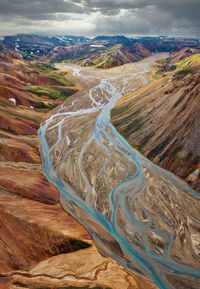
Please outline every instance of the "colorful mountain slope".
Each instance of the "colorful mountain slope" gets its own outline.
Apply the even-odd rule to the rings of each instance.
[[[65,75],[59,73],[54,67],[47,64],[42,64],[28,63],[23,60],[16,54],[6,55],[0,53],[0,189],[4,190],[46,203],[57,203],[59,200],[59,194],[52,185],[48,183],[42,172],[40,165],[40,159],[38,149],[39,142],[37,138],[37,131],[40,125],[40,122],[44,120],[46,116],[46,112],[59,104],[69,96],[77,91],[77,88],[73,85],[69,87],[70,82]],[[64,84],[68,84],[67,88]]]
[[[48,182],[42,171],[39,150],[39,141],[37,137],[37,131],[40,125],[40,122],[44,120],[48,111],[62,102],[59,98],[53,99],[45,94],[38,95],[27,91],[30,86],[38,84],[49,89],[53,86],[55,90],[60,89],[65,90],[65,86],[56,81],[52,76],[58,74],[54,67],[44,64],[37,64],[41,67],[48,69],[51,76],[40,72],[34,63],[28,63],[23,60],[16,54],[6,55],[0,53],[0,190],[2,198],[0,209],[1,228],[0,229],[0,272],[7,270],[25,268],[31,264],[41,260],[45,257],[54,255],[55,252],[59,252],[59,247],[63,239],[59,232],[54,237],[57,241],[44,236],[49,233],[46,233],[36,225],[35,237],[31,232],[34,228],[28,228],[28,221],[24,219],[23,214],[16,217],[17,209],[12,212],[7,212],[7,208],[20,200],[26,204],[26,209],[31,211],[30,200],[37,201],[38,207],[49,206],[57,206],[58,211],[59,193],[52,184]],[[66,88],[68,96],[77,91],[76,87]],[[37,243],[36,238],[37,233],[44,242],[42,247]],[[69,241],[66,241],[66,250],[71,251]],[[6,199],[9,199],[9,206],[3,204]],[[53,230],[49,228],[50,232]],[[46,237],[46,244],[44,240]]]
[[[138,90],[123,97],[118,101],[115,107],[112,111],[112,122],[124,137],[134,146],[155,163],[173,172],[190,183],[195,190],[200,191],[200,149],[199,145],[200,141],[200,64],[200,54],[196,54],[180,59],[178,54],[173,54],[166,60],[160,62],[157,76],[159,79],[151,82]],[[167,63],[168,67],[173,67],[174,71],[165,73]],[[175,58],[179,58],[180,61],[173,63]]]
[[[137,61],[143,58],[151,55],[151,52],[145,49],[138,43],[134,43],[127,45],[119,43],[107,43],[96,41],[94,45],[93,42],[82,44],[78,44],[73,46],[63,47],[57,47],[50,51],[48,55],[42,60],[48,59],[52,62],[66,61],[78,64],[85,66],[93,66],[99,68],[107,68]]]
[[[38,60],[56,62],[64,61],[76,63],[86,66],[93,66],[99,68],[109,68],[114,66],[118,66],[123,64],[137,61],[149,55],[153,52],[175,52],[186,47],[193,49],[200,49],[200,43],[198,39],[158,37],[142,37],[136,39],[118,35],[119,36],[98,36],[92,39],[89,39],[85,37],[77,36],[59,36],[57,35],[51,36],[33,35],[19,34],[17,35],[1,37],[0,44],[0,50],[9,51],[15,51],[21,57],[27,60]]]

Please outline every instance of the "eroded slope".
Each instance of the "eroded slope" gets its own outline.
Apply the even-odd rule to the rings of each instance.
[[[152,82],[138,90],[121,98],[112,111],[112,122],[120,132],[133,146],[138,148],[141,152],[155,163],[175,173],[192,184],[193,188],[200,191],[199,180],[199,172],[200,152],[199,148],[200,136],[200,123],[199,119],[200,113],[200,58],[199,54],[189,55],[185,55],[185,51],[178,55],[173,55],[166,61],[161,61],[162,71],[168,70],[169,66],[172,65],[175,72],[168,73],[157,80]],[[174,63],[174,59],[180,61]]]

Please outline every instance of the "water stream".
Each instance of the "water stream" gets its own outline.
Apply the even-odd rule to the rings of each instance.
[[[82,223],[92,235],[99,250],[103,255],[112,257],[122,265],[153,280],[159,288],[198,288],[200,275],[199,264],[199,245],[198,240],[200,225],[200,198],[198,194],[191,190],[187,184],[171,173],[158,167],[144,157],[129,144],[116,130],[110,122],[110,111],[121,96],[137,87],[136,82],[133,86],[129,85],[136,80],[146,82],[145,76],[149,69],[149,64],[156,59],[150,58],[149,60],[138,65],[137,70],[120,73],[103,78],[102,73],[92,72],[88,70],[70,66],[74,75],[85,81],[91,80],[91,87],[85,93],[85,101],[80,97],[64,104],[40,127],[38,134],[40,138],[43,169],[47,177],[60,190],[63,208]],[[69,165],[73,166],[72,172],[66,169]],[[181,285],[176,280],[182,280],[185,285]],[[80,132],[76,122],[80,122]],[[96,162],[99,169],[92,166]],[[82,107],[77,106],[81,102]],[[52,144],[51,139],[55,139]]]

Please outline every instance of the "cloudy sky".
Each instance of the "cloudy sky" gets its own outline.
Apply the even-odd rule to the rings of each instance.
[[[20,33],[62,34],[83,35],[87,36],[120,34],[129,35],[163,35],[200,37],[200,0],[131,0],[127,1],[123,0],[38,0],[0,0],[0,35],[4,35]]]

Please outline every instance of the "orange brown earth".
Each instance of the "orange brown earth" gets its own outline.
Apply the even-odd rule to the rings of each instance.
[[[112,122],[120,133],[137,149],[156,164],[171,171],[189,183],[195,191],[200,192],[200,151],[199,149],[200,137],[200,57],[199,50],[186,48],[176,53],[172,53],[167,59],[163,60],[159,63],[159,71],[153,77],[157,79],[132,93],[127,94],[118,101],[111,114],[112,118]]]
[[[59,203],[59,193],[55,187],[47,181],[42,171],[38,150],[39,144],[37,133],[40,123],[49,116],[49,111],[63,102],[67,97],[81,88],[80,86],[75,86],[67,80],[66,75],[52,67],[40,64],[26,62],[14,54],[10,55],[0,54],[0,61],[0,288],[11,288],[15,289],[24,288],[116,288],[150,289],[156,287],[149,281],[136,275],[120,266],[114,261],[108,258],[103,258],[96,250],[89,234],[78,222],[64,212]]]

